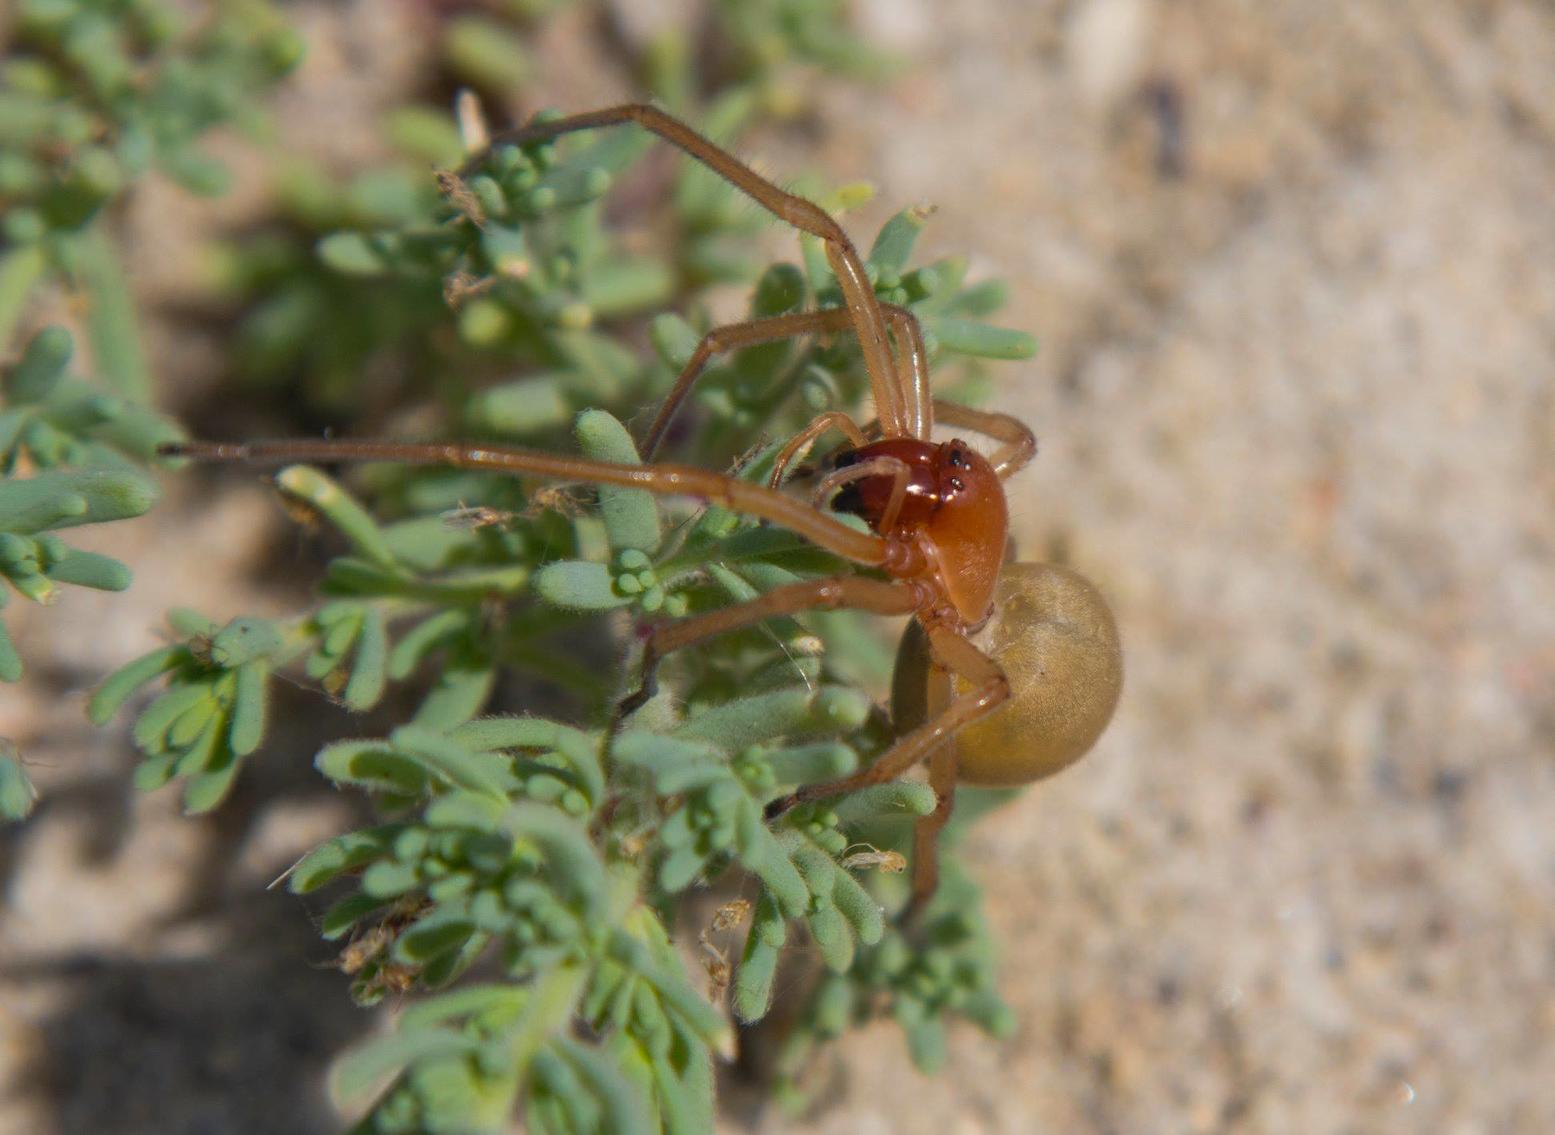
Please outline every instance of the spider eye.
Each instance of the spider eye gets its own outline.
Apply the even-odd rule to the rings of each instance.
[[[952,476],[948,480],[947,485],[951,492],[959,493],[965,489],[965,484],[960,478]]]
[[[948,459],[949,465],[953,468],[965,468],[967,464],[963,451],[958,447],[952,447],[949,452]]]

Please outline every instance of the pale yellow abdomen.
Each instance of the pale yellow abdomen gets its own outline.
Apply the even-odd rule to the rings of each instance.
[[[1094,586],[1074,572],[1049,564],[1013,563],[1003,569],[996,588],[993,617],[973,641],[1005,669],[1012,696],[987,717],[963,728],[957,735],[958,779],[975,786],[1015,786],[1051,775],[1080,759],[1093,745],[1111,718],[1121,692],[1122,664],[1118,632],[1109,608]],[[926,636],[916,623],[910,625],[901,642],[893,685],[893,717],[900,734],[924,721],[927,708],[938,712],[942,705],[924,706],[929,676]],[[955,680],[956,694],[969,692],[966,682]]]

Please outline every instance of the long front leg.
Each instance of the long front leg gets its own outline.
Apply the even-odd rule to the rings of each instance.
[[[781,492],[690,465],[624,465],[513,447],[491,447],[453,443],[418,443],[386,441],[301,439],[242,443],[181,442],[159,445],[159,455],[210,461],[232,461],[262,463],[374,461],[477,469],[563,481],[585,482],[641,489],[660,495],[685,496],[719,504],[780,525],[831,552],[864,566],[883,567],[893,575],[907,575],[923,568],[913,545],[857,530]]]
[[[649,104],[626,104],[554,119],[534,121],[493,137],[492,144],[524,145],[543,142],[571,132],[634,122],[701,162],[779,218],[821,239],[843,295],[846,307],[856,327],[879,416],[892,435],[915,436],[910,427],[931,411],[911,404],[917,396],[915,389],[904,389],[895,369],[888,341],[885,317],[861,258],[845,231],[827,212],[808,199],[788,193],[679,120]],[[464,166],[460,173],[468,174],[480,160],[479,155]]]
[[[883,304],[885,315],[896,337],[899,383],[902,389],[911,392],[907,399],[908,433],[919,440],[928,441],[932,433],[936,404],[931,397],[927,350],[919,319],[910,309],[896,304]]]

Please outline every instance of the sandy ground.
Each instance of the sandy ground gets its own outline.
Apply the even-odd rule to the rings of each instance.
[[[1419,0],[1409,5],[1311,0],[872,1],[860,6],[874,36],[914,60],[909,75],[884,90],[828,85],[825,135],[804,162],[882,187],[881,211],[919,200],[938,204],[928,242],[981,250],[978,267],[1013,282],[1007,322],[1039,333],[1041,356],[1009,377],[1004,404],[1035,424],[1044,445],[1013,506],[1026,555],[1067,559],[1113,599],[1128,649],[1128,685],[1116,722],[1089,760],[986,822],[970,845],[1006,955],[1003,987],[1022,1024],[1010,1044],[957,1031],[943,1076],[918,1078],[889,1025],[850,1038],[822,1107],[802,1119],[741,1115],[729,1129],[855,1133],[1416,1132],[1509,1135],[1555,1131],[1555,420],[1555,12],[1535,0]],[[258,491],[208,504],[182,488],[163,517],[192,554],[108,603],[84,596],[47,615],[110,629],[0,696],[4,733],[21,744],[50,797],[32,825],[0,842],[0,1132],[325,1132],[332,1122],[302,1073],[364,1028],[291,900],[255,894],[302,847],[340,823],[345,804],[313,787],[305,761],[266,760],[228,814],[191,824],[164,797],[134,798],[123,729],[95,732],[79,720],[79,692],[109,665],[144,648],[164,606],[282,603],[244,572],[273,510]],[[583,107],[622,93],[555,56],[552,102]],[[147,564],[170,533],[144,525],[115,544],[131,563]],[[354,77],[363,100],[415,67],[384,38],[389,77]],[[327,67],[304,73],[294,106],[324,87]]]

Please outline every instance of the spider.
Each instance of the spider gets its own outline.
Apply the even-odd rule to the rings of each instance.
[[[243,443],[184,442],[162,446],[163,455],[209,460],[264,462],[375,460],[493,470],[557,480],[630,487],[708,501],[787,528],[824,549],[886,578],[844,575],[782,585],[750,601],[655,628],[645,640],[641,687],[618,708],[617,721],[652,695],[656,665],[667,653],[771,618],[836,607],[913,618],[901,642],[893,683],[894,740],[868,767],[843,779],[803,787],[768,806],[770,818],[796,805],[891,781],[925,759],[938,807],[916,823],[911,910],[921,907],[938,885],[936,838],[950,816],[956,784],[1020,785],[1057,772],[1086,753],[1110,719],[1121,689],[1121,654],[1114,619],[1094,586],[1056,565],[1005,562],[1009,523],[1003,482],[1024,467],[1037,451],[1032,431],[1014,417],[936,401],[931,397],[924,339],[911,311],[877,300],[856,247],[833,217],[808,199],[786,192],[677,119],[650,105],[628,104],[528,124],[495,137],[490,144],[531,145],[583,130],[635,122],[706,166],[779,218],[821,240],[843,296],[843,306],[728,324],[706,333],[644,435],[642,466],[621,465],[521,448],[366,440],[290,440]],[[779,450],[768,484],[760,485],[699,467],[652,461],[668,426],[708,361],[719,352],[792,337],[852,331],[860,344],[878,420],[866,427],[838,410],[820,414]],[[832,430],[846,438],[810,503],[781,491],[786,472],[799,455]],[[959,438],[936,444],[930,437],[937,420],[990,438],[996,447],[987,457]],[[851,527],[821,506],[862,517],[869,531]]]

